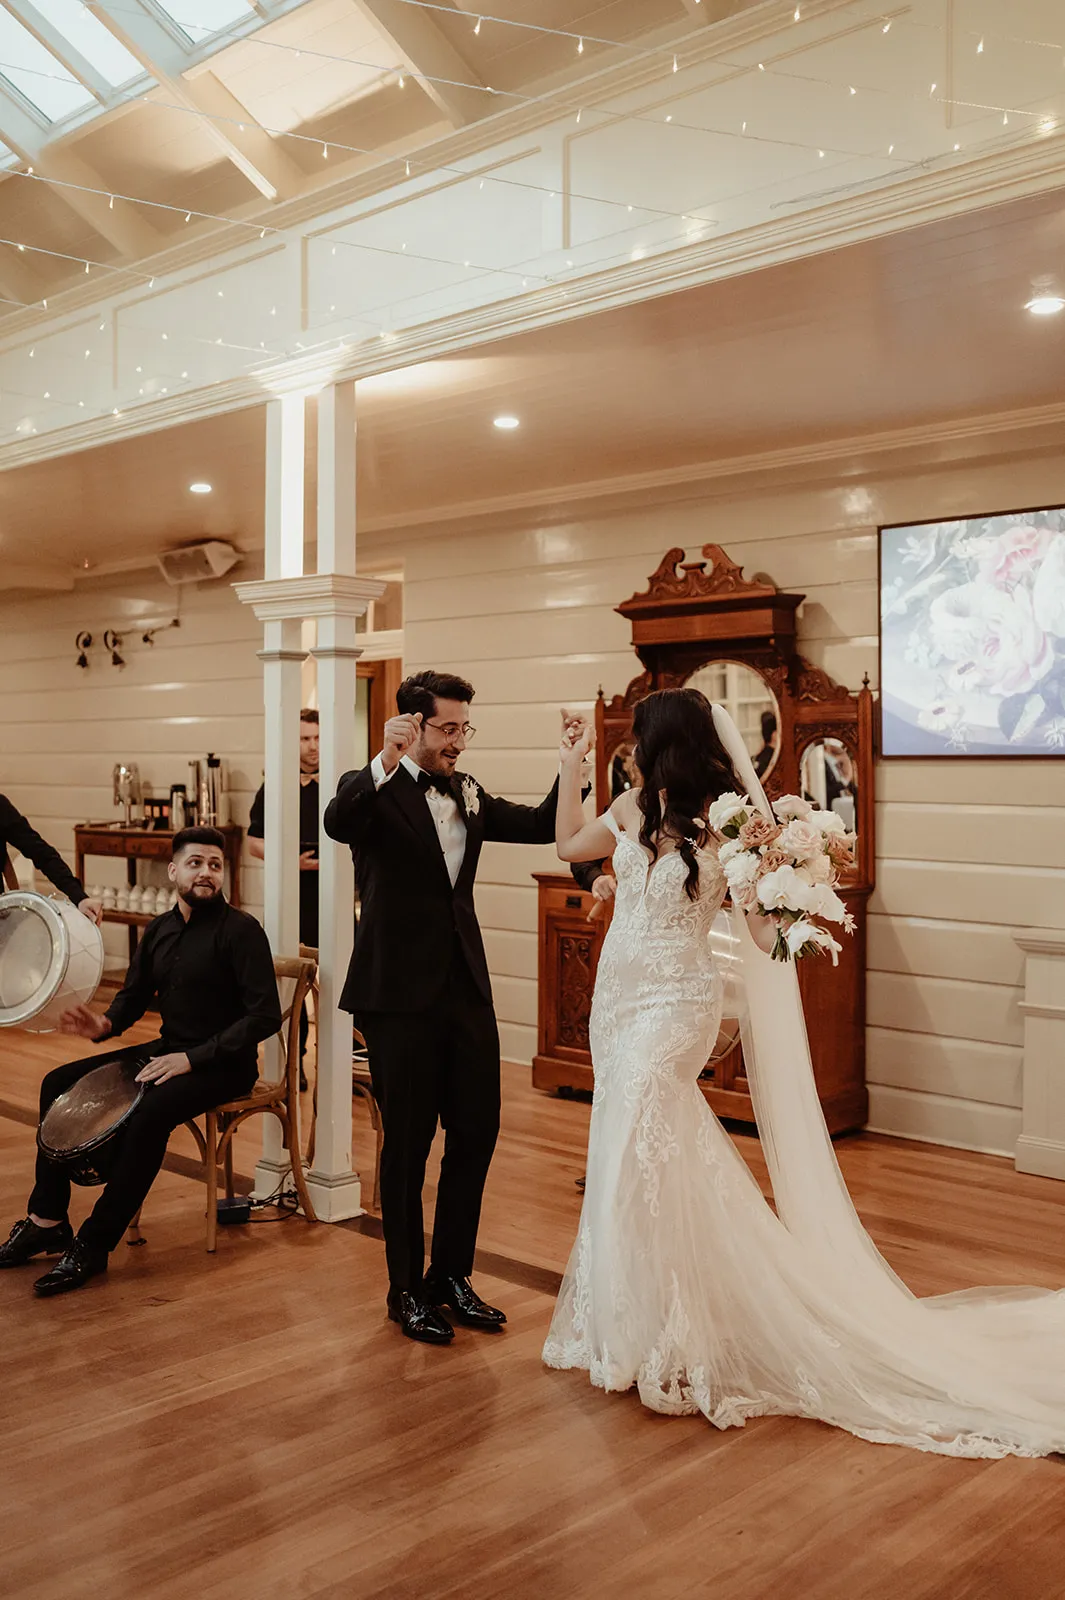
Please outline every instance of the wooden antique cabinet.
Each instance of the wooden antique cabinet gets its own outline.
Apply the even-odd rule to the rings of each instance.
[[[718,546],[706,545],[701,562],[686,562],[682,549],[669,550],[644,590],[616,608],[631,622],[633,646],[644,670],[610,700],[600,690],[596,710],[596,800],[601,813],[629,779],[632,709],[651,690],[691,684],[729,707],[754,756],[761,745],[763,717],[775,721],[775,749],[763,748],[763,782],[770,798],[795,792],[837,810],[857,833],[857,860],[839,892],[857,922],[834,969],[826,959],[807,957],[797,968],[818,1092],[831,1133],[862,1127],[868,1116],[865,1076],[866,907],[874,886],[874,702],[867,680],[855,694],[798,654],[795,617],[804,595],[782,593],[763,575],[749,580]],[[540,1089],[592,1088],[588,1025],[595,974],[610,913],[588,921],[594,902],[567,873],[538,874],[539,1024],[532,1083]],[[700,1085],[717,1115],[750,1123],[754,1118],[737,1023],[726,1017]]]

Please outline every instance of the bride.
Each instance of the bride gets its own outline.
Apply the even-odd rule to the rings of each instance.
[[[721,919],[726,885],[705,811],[717,795],[735,789],[769,811],[742,739],[727,713],[695,690],[650,693],[634,711],[635,756],[642,787],[622,794],[600,820],[584,822],[580,772],[592,735],[563,748],[556,842],[563,861],[615,858],[616,906],[600,959],[590,1029],[595,1078],[585,1193],[579,1229],[542,1357],[551,1367],[584,1369],[603,1390],[637,1389],[644,1404],[661,1413],[703,1415],[722,1429],[768,1413],[816,1418],[869,1440],[966,1457],[1039,1456],[1065,1449],[1065,1291],[988,1289],[917,1300],[883,1260],[859,1222],[843,1183],[818,1103],[793,965],[771,961],[757,943],[771,944],[771,928],[761,917]],[[745,1064],[776,1203],[774,1214],[696,1082],[717,1034],[727,984],[741,997]]]

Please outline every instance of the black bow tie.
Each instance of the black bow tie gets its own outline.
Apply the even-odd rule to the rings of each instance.
[[[436,789],[442,794],[451,796],[451,779],[444,775],[420,770],[417,779],[419,787],[422,791],[427,791],[430,787]]]

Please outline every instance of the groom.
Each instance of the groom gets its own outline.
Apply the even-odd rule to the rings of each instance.
[[[439,1345],[451,1341],[454,1330],[442,1307],[468,1326],[498,1331],[507,1318],[478,1297],[470,1282],[483,1191],[499,1128],[501,1059],[488,970],[474,906],[474,879],[483,842],[550,843],[554,838],[557,784],[537,808],[494,797],[455,766],[475,732],[468,720],[474,688],[461,677],[426,670],[404,680],[397,693],[398,715],[386,722],[382,752],[363,770],[344,775],[323,819],[329,836],[353,848],[361,908],[355,947],[341,1001],[366,1039],[374,1092],[382,1115],[381,1202],[389,1279],[388,1314],[409,1338]],[[426,1163],[439,1120],[445,1131],[429,1271],[424,1275],[422,1192]],[[564,715],[565,727],[579,732],[584,719]]]

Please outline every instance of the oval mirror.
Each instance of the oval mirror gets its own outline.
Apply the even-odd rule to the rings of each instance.
[[[779,747],[779,708],[773,692],[757,672],[745,664],[721,660],[701,667],[686,680],[685,687],[698,689],[712,702],[723,705],[729,712],[743,737],[759,777],[764,779],[776,763]]]
[[[826,738],[810,744],[803,753],[800,766],[802,795],[821,809],[836,811],[849,832],[856,832],[858,788],[856,765],[846,745],[838,739]]]

